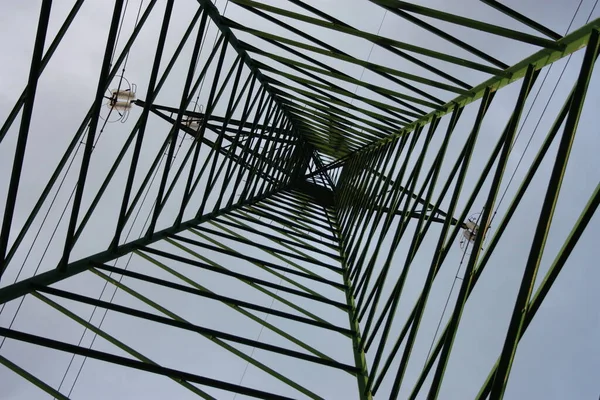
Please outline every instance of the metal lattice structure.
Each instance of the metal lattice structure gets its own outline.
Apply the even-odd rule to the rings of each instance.
[[[473,325],[466,308],[482,301],[507,305],[508,311],[492,329],[502,338],[499,350],[478,376],[468,380],[469,392],[477,399],[503,399],[519,345],[581,237],[585,236],[600,201],[599,177],[593,176],[574,206],[579,217],[552,246],[546,246],[565,178],[572,148],[584,108],[600,46],[600,20],[594,20],[563,35],[494,0],[476,3],[497,24],[469,17],[469,10],[453,13],[397,0],[364,0],[365,7],[428,34],[426,41],[414,35],[388,35],[354,26],[303,0],[272,2],[229,0],[224,11],[208,0],[188,1],[185,18],[173,0],[141,2],[136,16],[133,2],[113,1],[110,18],[101,21],[94,87],[63,86],[86,95],[87,113],[69,113],[78,125],[72,130],[44,123],[39,104],[58,102],[61,94],[44,92],[45,72],[60,54],[86,5],[77,0],[50,41],[52,1],[42,0],[26,87],[0,129],[2,155],[10,154],[10,167],[2,170],[4,210],[0,235],[2,342],[42,351],[54,371],[45,372],[28,361],[0,350],[0,363],[55,398],[84,397],[110,385],[113,378],[139,370],[176,397],[229,398],[233,393],[256,398],[453,398],[439,395],[471,350],[456,339]],[[523,157],[516,141],[536,92],[553,64],[562,65],[573,56],[571,88],[556,92],[563,105],[549,111],[551,123],[541,124],[546,136],[532,141],[536,155]],[[519,277],[514,288],[501,295],[485,288],[486,274],[496,280],[508,273]],[[36,146],[51,147],[48,130],[56,137],[57,156],[40,159],[27,152]],[[367,58],[356,57],[351,50],[359,42],[372,47]],[[71,393],[82,371],[93,371]],[[515,231],[524,250],[513,252]],[[497,49],[510,49],[511,62],[498,54]],[[54,202],[67,204],[59,219]],[[35,246],[51,237],[42,255]],[[145,75],[130,71],[137,60]],[[32,183],[27,174],[41,177],[43,184]],[[594,155],[582,162],[598,166]],[[524,228],[523,214],[533,215]],[[523,168],[514,183],[516,165]],[[112,128],[122,133],[106,138]],[[514,198],[503,204],[507,190]]]

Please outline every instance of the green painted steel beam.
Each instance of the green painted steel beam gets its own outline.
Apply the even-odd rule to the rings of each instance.
[[[389,9],[398,9],[418,14],[448,22],[469,28],[520,41],[542,47],[558,50],[562,49],[564,44],[551,40],[514,30],[472,19],[421,6],[398,0],[368,0],[374,3]]]
[[[33,375],[26,370],[20,367],[16,364],[4,357],[5,356],[0,355],[0,363],[20,376],[50,395],[55,399],[62,400],[69,400],[69,398],[58,391],[43,381]]]
[[[413,132],[419,126],[427,124],[435,117],[441,117],[451,112],[456,107],[463,107],[476,101],[481,99],[486,89],[495,92],[523,78],[529,65],[533,65],[535,70],[540,70],[545,67],[586,47],[588,44],[592,31],[596,29],[600,29],[600,19],[596,19],[580,28],[565,36],[557,42],[561,44],[561,50],[543,49],[528,57],[508,68],[505,72],[510,73],[509,77],[499,76],[495,76],[476,86],[471,89],[469,95],[460,95],[443,106],[444,110],[440,111],[434,111],[418,119],[404,127],[400,130],[379,141],[370,144],[359,150],[364,152],[367,148],[381,146],[386,142],[392,140],[396,137]]]
[[[32,295],[56,310],[60,312],[89,330],[125,352],[135,357],[140,361],[156,365],[159,365],[149,358],[138,352],[123,342],[117,339],[100,328],[87,321],[58,303],[38,292],[34,291]],[[216,400],[216,399],[200,389],[182,379],[172,378],[171,379],[202,398],[209,400]]]

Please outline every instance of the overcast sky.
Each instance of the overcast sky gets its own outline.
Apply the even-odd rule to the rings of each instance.
[[[600,348],[596,338],[600,336],[600,273],[597,266],[600,222],[596,214],[519,346],[505,398],[510,399],[596,399],[599,392]],[[40,79],[11,238],[20,229],[93,100],[112,11],[112,2],[87,0]],[[514,302],[557,147],[554,143],[466,306],[442,388],[440,399],[466,399],[475,396],[502,348]],[[101,327],[160,364],[234,383],[300,398],[301,394],[251,365],[244,374],[247,363],[200,336],[109,312]],[[536,283],[540,283],[600,178],[598,120],[600,73],[595,69]],[[543,71],[532,93],[542,88],[535,104],[531,95],[525,109],[532,109],[510,156],[502,192],[539,120],[539,125],[488,234],[497,226],[578,74],[583,54],[581,50],[572,57],[543,116],[544,107],[567,61],[563,59],[554,65],[542,87]],[[0,5],[0,49],[6,61],[0,64],[0,120],[4,120],[26,83],[41,2],[29,0]],[[196,395],[168,379],[88,359],[73,391],[72,398],[191,398]],[[122,281],[194,323],[301,351],[299,347],[220,303],[126,279]],[[307,2],[356,28],[472,60],[476,57],[364,1],[313,0]],[[18,279],[54,268],[61,254],[66,227],[64,217],[47,252],[43,253],[76,182],[81,149],[29,256],[27,252],[50,204],[46,203],[0,284],[2,288]],[[328,399],[356,399],[356,380],[349,374],[239,345],[234,346]],[[433,288],[399,398],[407,397],[425,361],[462,255],[458,241],[452,246]],[[457,210],[458,217],[513,108],[520,86],[518,81],[498,93],[483,124]],[[108,188],[120,194],[104,196],[73,251],[74,260],[106,249],[111,238],[129,163],[129,155]],[[21,308],[12,328],[77,344],[84,328],[29,295]],[[0,353],[57,389],[69,363],[71,355],[7,339]],[[126,123],[108,124],[95,148],[81,210],[86,210],[141,112],[135,107]],[[432,74],[364,40],[279,17],[360,59],[432,78]],[[130,53],[124,76],[138,86],[137,96],[144,100],[165,2],[159,1]],[[395,340],[422,287],[441,226],[433,225],[414,259],[389,340]],[[236,280],[198,271],[176,262],[168,265],[215,292],[293,313],[297,311]],[[338,361],[353,364],[351,341],[340,335],[269,316],[267,320]],[[516,43],[442,23],[437,25],[511,65],[538,50],[534,46]],[[536,2],[502,2],[564,35],[579,2],[572,0],[552,0],[541,6]],[[419,4],[516,29],[531,30],[474,0],[422,0]],[[134,188],[138,187],[171,126],[151,115]],[[190,39],[155,103],[178,107],[192,48]],[[439,180],[444,183],[472,126],[480,102],[467,106],[452,138]],[[35,399],[49,396],[3,366],[0,370],[0,398]],[[164,61],[169,58],[196,10],[196,1],[176,1],[168,36]],[[297,40],[306,41],[223,0],[216,5],[226,16],[243,24]],[[0,209],[4,209],[19,118],[0,145]],[[243,261],[208,250],[195,249],[201,254],[238,271],[288,286],[286,282]],[[56,286],[98,298],[105,281],[87,271]],[[347,326],[347,316],[339,310],[282,293],[283,297],[340,326]],[[361,67],[319,55],[313,57],[363,81],[384,86],[390,83]],[[399,274],[411,241],[403,239],[394,255],[394,264],[381,299],[386,299]],[[46,48],[74,2],[54,1]],[[129,240],[139,237],[158,187],[157,178],[131,229]],[[117,55],[133,29],[140,1],[130,0],[117,48]],[[182,282],[136,255],[128,268],[169,280]],[[474,86],[489,75],[430,61]],[[169,226],[178,210],[180,183],[158,222],[158,229]],[[583,0],[570,31],[586,23],[594,6],[594,0]],[[291,266],[257,249],[220,240],[237,251]],[[239,38],[281,56],[284,52],[244,32],[235,32]],[[119,290],[113,301],[150,312],[148,306]],[[302,280],[304,284],[330,298],[345,302],[341,292]],[[76,358],[60,391],[68,394],[83,359]],[[214,74],[214,62],[198,95],[198,103],[205,106]],[[9,326],[20,300],[9,303],[0,315],[0,326]],[[56,299],[86,320],[92,313],[91,307]],[[206,61],[217,31],[211,24],[198,65]],[[381,97],[347,82],[335,83],[360,95],[382,101]],[[430,147],[438,151],[449,117],[443,118]],[[390,389],[399,359],[381,386],[382,400]],[[98,338],[93,348],[126,355],[107,342]],[[468,215],[479,212],[490,184],[479,195]],[[232,399],[233,393],[201,387],[218,399]],[[184,140],[173,167],[180,164],[192,141]],[[444,327],[457,294],[459,281],[450,296],[450,305],[441,321]],[[305,13],[289,2],[272,0],[263,2]],[[431,88],[431,93],[449,102],[454,94]],[[284,248],[257,235],[243,234],[253,241]],[[227,71],[236,57],[229,47],[224,64]],[[167,243],[158,243],[153,247],[187,254]],[[215,114],[223,115],[227,97],[216,106]],[[340,276],[321,269],[315,271],[332,280]],[[422,171],[427,171],[435,156],[426,156]],[[110,284],[102,299],[110,300],[115,287]],[[98,310],[91,322],[98,324],[104,314]],[[89,332],[81,345],[89,345],[93,337]],[[600,16],[600,8],[594,9],[591,20]],[[201,193],[192,198],[193,205],[201,201]],[[412,234],[416,224],[410,223],[406,235]],[[283,72],[291,69],[269,61]],[[383,240],[388,247],[393,230]],[[208,242],[188,232],[185,236]],[[316,268],[303,260],[301,266]],[[432,197],[437,200],[441,184]],[[440,208],[448,207],[448,196]],[[366,356],[372,362],[374,350]],[[125,267],[126,257],[117,266]]]

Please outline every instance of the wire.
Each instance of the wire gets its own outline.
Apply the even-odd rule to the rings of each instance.
[[[17,282],[32,251],[59,194],[81,147],[85,142],[81,139],[68,165],[65,173],[51,202],[49,207],[45,214],[41,224],[30,246],[17,275],[14,279],[13,284]],[[57,231],[76,190],[77,183],[72,190],[70,195],[63,209],[56,225],[48,241],[36,268],[33,274],[34,277],[37,274]],[[114,56],[116,47],[117,47],[128,5],[128,0],[127,0],[124,6],[123,12],[119,26],[114,48],[111,58],[111,66]],[[100,139],[110,118],[113,108],[111,108],[107,117],[104,121],[97,137],[92,147],[93,152]],[[22,296],[16,311],[9,325],[9,329],[12,327],[24,301],[25,296]],[[118,86],[118,90],[121,86],[129,56],[129,52],[127,52]],[[137,25],[143,4],[142,0],[138,9],[135,25]],[[0,343],[0,349],[3,347],[6,337],[3,337]],[[4,310],[6,303],[3,303],[0,309],[0,316]]]
[[[16,276],[13,282],[13,284],[17,282],[30,255],[45,224],[45,223],[66,179],[72,165],[83,142],[80,141],[68,165],[65,173],[59,185],[57,190],[52,199],[49,207],[45,214],[41,224],[30,246],[17,275]],[[3,303],[0,309],[0,315],[1,315],[7,303]],[[0,349],[4,342],[0,343]]]
[[[460,279],[458,275],[462,266],[470,244],[470,240],[467,240],[466,245],[464,250],[459,264],[455,274],[455,277],[451,286],[451,288],[447,298],[435,332],[426,358],[425,359],[425,365],[426,365],[432,350],[444,316],[452,294],[454,288],[457,280]],[[482,210],[479,214],[475,223],[477,227],[479,223],[484,210]]]
[[[517,171],[520,166],[545,113],[549,105],[568,66],[572,56],[572,54],[570,54],[560,74],[536,124],[520,157],[518,162],[501,196],[490,220],[490,226],[494,219],[510,187],[512,182],[516,175]],[[511,151],[523,129],[541,90],[554,64],[551,64],[547,70],[543,80],[529,109],[510,150]],[[580,1],[570,22],[566,30],[565,34],[568,33],[578,13],[583,2],[583,0]],[[598,0],[596,0],[585,22],[588,23],[598,3]]]
[[[379,35],[383,25],[386,17],[388,13],[388,9],[384,13],[378,29],[376,35],[378,36]],[[369,62],[373,51],[375,46],[375,42],[373,42],[370,49],[366,62]],[[359,86],[357,83],[356,85],[353,98],[351,100],[350,105],[352,105],[355,99]],[[361,83],[367,67],[363,67],[361,73],[359,80]],[[350,110],[347,106],[346,111]]]
[[[129,230],[124,241],[127,241],[139,216],[154,181],[162,163],[167,153],[164,152],[159,163],[150,182]],[[83,361],[80,365],[77,373],[69,391],[68,396],[70,396],[75,387],[79,377],[87,360],[85,356]],[[143,235],[146,227],[152,214],[152,210],[156,207],[156,199],[148,214],[139,235]],[[206,37],[208,33],[208,29],[206,29],[196,63],[197,63],[201,56]],[[61,382],[61,386],[66,377],[69,370],[74,360],[75,355],[73,354],[64,376]],[[195,112],[198,101],[205,80],[203,76],[194,108]],[[108,313],[108,309],[105,309],[102,317],[97,328],[101,328]],[[173,161],[177,158],[183,143],[183,138],[179,144],[174,156]],[[104,285],[99,297],[101,299],[107,289],[109,281],[105,281]],[[130,253],[124,269],[127,270],[134,253]],[[118,291],[118,287],[116,287],[108,303],[112,303]],[[96,312],[98,307],[95,306],[88,320],[90,323]],[[87,331],[86,327],[80,338],[78,345],[81,345]],[[92,348],[98,335],[95,333],[88,348]],[[119,284],[123,280],[124,276],[122,274],[118,280]],[[218,36],[218,32],[213,44],[214,49]],[[118,259],[114,262],[113,266],[117,265]],[[110,278],[114,273],[110,272],[109,275]],[[229,1],[227,0],[225,12]]]
[[[155,179],[165,158],[166,154],[164,152],[158,165],[150,182],[134,218],[131,226],[126,236],[125,241],[127,241],[133,229],[149,193]],[[78,370],[77,374],[69,391],[68,397],[70,397],[85,364],[87,357],[84,357],[84,359]],[[138,237],[142,237],[153,210],[156,205],[156,200],[149,211],[143,226]],[[108,309],[105,309],[98,327],[100,329],[108,313]],[[108,281],[105,281],[104,285],[99,297],[100,300],[107,289]],[[92,313],[87,321],[90,323],[97,310],[98,306],[94,306]],[[130,253],[124,269],[127,270],[134,253]],[[73,354],[67,371],[63,377],[63,382],[67,374],[68,370],[74,360],[75,354]],[[78,346],[79,344],[80,346],[87,331],[86,327],[80,338]],[[118,290],[117,286],[110,299],[109,302],[112,303]],[[95,334],[88,348],[92,348],[92,347],[98,334]],[[118,280],[119,284],[123,278],[122,274]],[[113,266],[117,266],[118,259],[114,262]],[[113,272],[109,272],[109,277],[113,276]],[[175,158],[178,154],[178,150],[175,155]]]
[[[570,54],[564,67],[549,97],[523,152],[503,193],[490,220],[490,225],[495,216],[519,167],[538,127],[545,112],[571,59]],[[454,288],[457,280],[463,280],[458,275],[468,249],[470,242],[468,240],[464,250],[452,284],[448,295],[431,344],[425,360],[425,365],[427,364],[442,322]],[[518,138],[521,133],[528,118],[553,65],[551,64],[544,77],[520,128],[510,150],[511,151]],[[583,0],[580,1],[568,26],[565,35],[569,31],[581,7]],[[592,9],[585,23],[588,23],[599,1],[600,0],[596,0]],[[476,226],[483,213],[483,209],[477,219]],[[483,228],[484,236],[488,228]]]
[[[196,97],[194,106],[193,111],[195,113],[199,104],[198,104],[201,92],[202,92],[205,81],[206,73],[202,78],[198,92]],[[204,44],[205,44],[209,29],[205,29],[200,48],[196,61],[196,66],[200,59],[203,52]],[[217,29],[213,43],[212,49],[214,50],[219,34],[219,29]],[[183,143],[186,138],[186,134],[184,133],[179,143],[178,150],[182,147]],[[230,0],[227,0],[224,10],[223,16],[225,16],[226,10]],[[219,0],[215,0],[215,8],[218,3]]]
[[[275,297],[278,293],[280,289],[277,289],[273,297],[269,308],[269,312],[265,314],[264,322],[266,323],[273,307],[275,302]],[[241,385],[247,372],[250,363],[246,362],[245,368],[238,384]],[[257,343],[259,341],[264,329],[265,325],[261,323],[261,327],[256,339]],[[252,358],[257,347],[253,347],[249,357]],[[236,399],[238,393],[236,391],[232,400]],[[283,281],[282,277],[279,282],[279,285],[281,285]],[[282,275],[285,276],[285,273]]]

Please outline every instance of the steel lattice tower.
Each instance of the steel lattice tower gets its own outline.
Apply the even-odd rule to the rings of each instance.
[[[479,340],[472,307],[504,305],[508,311],[494,315],[489,334],[497,338],[493,358],[468,379],[469,392],[478,399],[503,399],[519,345],[576,247],[588,231],[600,199],[597,175],[569,208],[576,221],[556,228],[558,196],[570,190],[567,164],[579,161],[598,166],[597,156],[571,158],[579,123],[593,87],[593,68],[600,49],[600,20],[594,20],[563,35],[494,0],[476,3],[497,24],[470,17],[469,10],[444,11],[397,0],[364,0],[365,5],[401,25],[414,27],[442,45],[430,45],[415,35],[391,35],[355,27],[305,0],[272,1],[228,0],[226,13],[208,0],[188,1],[186,7],[196,11],[184,20],[174,0],[140,2],[115,0],[96,37],[104,41],[90,88],[62,84],[66,92],[87,93],[87,113],[71,112],[74,130],[46,123],[40,103],[53,104],[63,93],[43,89],[55,59],[59,57],[88,2],[77,0],[56,29],[49,21],[58,2],[43,0],[32,40],[27,85],[0,129],[0,149],[5,160],[0,247],[1,344],[0,363],[14,372],[55,398],[88,398],[101,387],[125,397],[120,381],[143,381],[145,399],[164,390],[175,397],[230,398],[234,395],[271,399],[288,398],[444,398],[442,387],[460,376],[461,361],[484,351],[468,340]],[[571,87],[556,93],[563,106],[551,109],[528,153],[515,144],[552,64],[564,65],[573,55]],[[55,157],[34,157],[31,148],[55,146],[61,148]],[[350,50],[358,42],[370,45],[369,57],[357,58]],[[501,61],[496,48],[514,49],[515,62]],[[505,276],[514,277],[512,289],[489,289]],[[54,208],[55,200],[67,206],[59,220]],[[134,96],[134,63],[142,73]],[[566,233],[549,242],[553,228]],[[42,255],[34,245],[50,240]],[[27,176],[40,176],[40,185]]]

